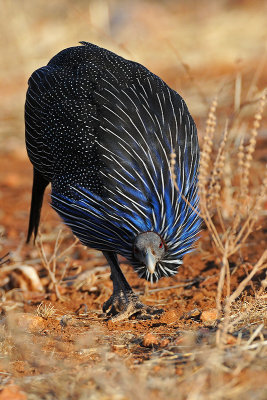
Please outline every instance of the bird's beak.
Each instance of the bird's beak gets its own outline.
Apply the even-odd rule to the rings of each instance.
[[[148,248],[145,257],[145,263],[150,273],[153,274],[155,270],[156,264],[156,260],[150,249],[151,248]]]

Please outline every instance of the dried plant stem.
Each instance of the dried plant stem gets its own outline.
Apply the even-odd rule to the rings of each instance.
[[[243,164],[244,166],[243,170],[243,174],[241,184],[241,194],[242,192],[244,198],[247,198],[248,194],[249,182],[249,175],[253,152],[254,154],[256,143],[256,139],[260,125],[260,122],[262,118],[263,111],[266,101],[266,91],[264,91],[261,97],[259,104],[258,109],[255,115],[252,129],[250,134],[250,138],[246,151]]]
[[[204,219],[210,233],[215,244],[217,248],[220,252],[222,255],[224,252],[224,247],[218,232],[214,223],[213,222],[210,214],[205,203],[203,203],[201,209],[201,215],[203,219]]]
[[[253,268],[249,275],[243,279],[235,290],[232,294],[226,297],[224,304],[224,318],[219,327],[216,338],[216,342],[219,347],[223,347],[226,342],[226,337],[229,331],[233,324],[230,320],[231,307],[233,303],[241,294],[244,290],[247,285],[255,275],[262,267],[267,267],[264,264],[267,259],[267,250],[265,250],[260,258]],[[221,294],[223,285],[222,280],[223,282],[223,272],[225,273],[226,269],[226,265],[223,265],[221,272],[218,288],[218,295]],[[218,309],[221,310],[221,303],[218,302]]]
[[[60,247],[63,241],[62,230],[60,230],[57,236],[52,256],[48,259],[45,252],[43,244],[42,236],[40,234],[37,244],[40,254],[43,266],[47,271],[50,278],[55,291],[56,295],[58,299],[63,300],[63,299],[59,291],[59,287],[62,280],[63,279],[69,264],[67,263],[59,280],[56,278],[56,274],[57,260],[61,258],[77,244],[78,240],[77,237],[72,244],[62,251],[63,252],[58,253]]]
[[[237,288],[227,300],[227,303],[231,304],[231,303],[237,299],[250,281],[264,264],[267,259],[267,250],[265,250],[259,260],[255,265],[249,275],[245,278],[242,281]]]
[[[212,157],[213,139],[216,123],[216,118],[215,114],[217,102],[215,99],[212,103],[207,121],[200,163],[199,174],[200,213],[205,222],[215,248],[221,259],[221,267],[216,298],[216,305],[220,316],[223,312],[224,318],[217,335],[217,342],[218,346],[224,346],[230,320],[230,309],[232,304],[245,288],[247,284],[258,271],[263,262],[264,255],[255,266],[250,274],[241,283],[231,295],[231,287],[229,257],[239,251],[253,230],[260,212],[262,202],[265,197],[267,189],[267,171],[258,196],[254,198],[249,191],[251,163],[256,144],[256,139],[266,99],[265,91],[260,99],[257,111],[254,120],[248,144],[244,147],[244,138],[241,139],[238,151],[238,168],[235,170],[235,160],[231,161],[231,157],[226,151],[229,130],[227,121],[225,127],[223,137],[212,165]],[[236,98],[236,108],[241,109],[241,97]],[[229,225],[227,209],[231,208],[230,213],[233,223]],[[223,300],[224,289],[226,298]],[[212,218],[214,213],[217,219]]]
[[[219,280],[217,288],[216,306],[218,311],[221,312],[222,308],[221,304],[222,300],[222,294],[224,285],[226,279],[226,296],[229,297],[231,292],[230,289],[230,269],[228,259],[228,241],[226,241],[225,246],[225,251],[222,258],[222,265],[221,267]]]
[[[215,130],[216,124],[216,116],[215,114],[217,106],[217,98],[215,98],[212,103],[210,109],[207,121],[206,122],[206,127],[203,145],[200,162],[199,171],[199,189],[202,203],[207,204],[207,195],[208,195],[206,187],[209,178],[209,174],[208,170],[211,157],[211,153],[213,144],[213,138]]]
[[[208,190],[208,209],[210,209],[214,200],[216,201],[216,205],[218,205],[219,194],[221,189],[221,185],[220,182],[225,162],[225,154],[224,154],[228,136],[228,121],[227,119],[225,126],[223,137],[222,141],[221,141],[217,154],[213,167],[211,171],[211,175],[210,182]]]
[[[220,224],[224,234],[226,233],[225,223],[224,225],[224,223],[222,214],[220,204],[218,200],[216,202],[216,208]]]
[[[42,263],[44,267],[47,271],[48,273],[54,288],[58,299],[61,299],[61,296],[58,289],[58,284],[55,275],[51,269],[50,264],[46,256],[44,249],[42,240],[40,234],[39,239],[39,241],[37,245],[39,250],[42,261]]]
[[[222,261],[222,267],[221,265],[219,279],[217,287],[216,306],[218,313],[219,317],[221,316],[222,306],[222,295],[225,279],[225,265]]]

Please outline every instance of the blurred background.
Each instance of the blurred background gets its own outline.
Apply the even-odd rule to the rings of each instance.
[[[263,191],[261,184],[267,159],[267,118],[262,118],[254,156],[249,152],[252,135],[253,120],[263,89],[267,87],[267,0],[0,0],[0,260],[8,251],[11,263],[0,267],[0,309],[2,318],[0,328],[0,399],[23,399],[24,395],[8,395],[1,391],[6,381],[23,385],[25,391],[30,390],[30,398],[67,398],[71,392],[74,398],[87,398],[86,387],[94,388],[89,398],[131,398],[138,384],[138,398],[170,398],[205,399],[266,399],[266,359],[263,346],[266,342],[266,299],[261,291],[265,289],[264,270],[255,280],[248,292],[252,297],[244,295],[229,318],[228,313],[220,325],[223,335],[231,328],[234,336],[227,334],[227,347],[213,351],[218,316],[214,311],[217,286],[221,262],[205,228],[196,252],[189,255],[179,274],[172,280],[162,279],[153,293],[143,280],[138,280],[131,267],[124,266],[131,285],[145,294],[145,300],[172,311],[162,324],[148,322],[142,326],[140,321],[132,321],[123,328],[97,325],[95,312],[111,293],[111,283],[104,258],[94,250],[86,250],[80,245],[73,247],[73,237],[49,205],[51,199],[47,189],[42,210],[39,247],[25,244],[31,199],[32,167],[27,157],[24,141],[24,103],[28,79],[34,70],[47,64],[54,55],[65,48],[78,45],[79,40],[91,42],[144,65],[182,95],[197,125],[201,144],[210,107],[216,95],[218,99],[216,137],[213,143],[210,166],[222,188],[218,208],[223,212],[214,215],[215,224],[224,219],[227,233],[219,236],[227,243],[251,228],[258,214],[266,219],[267,201],[262,210],[251,206]],[[266,229],[264,222],[241,249],[231,260],[231,291],[248,273],[260,258],[266,246]],[[7,319],[6,311],[24,310],[36,313],[36,306],[44,297],[55,305],[55,317],[42,327],[29,318]],[[248,173],[251,185],[245,186],[245,202],[249,189],[250,200],[239,205],[245,180],[238,177],[238,151],[242,161],[246,150],[246,160],[253,158],[253,167],[242,170]],[[228,119],[229,134],[220,167],[217,171],[213,164],[219,140]],[[86,325],[71,325],[71,320],[59,326],[59,317],[87,315],[87,305],[94,318]],[[159,344],[152,341],[150,349],[141,346],[143,333],[158,332]],[[44,293],[34,293],[33,279],[23,271],[31,271],[31,276],[40,278],[40,286]],[[63,274],[80,277],[73,286],[62,280]],[[66,298],[64,305],[56,301],[55,288]],[[244,150],[237,149],[244,137]],[[205,323],[213,313],[211,324]],[[201,322],[203,310],[208,312]],[[166,339],[169,347],[161,346]],[[84,337],[83,329],[89,330]],[[244,222],[242,229],[236,228]],[[258,289],[262,279],[262,289]]]
[[[223,109],[225,118],[242,104],[259,97],[259,93],[267,85],[266,60],[266,45],[267,31],[266,26],[267,2],[263,0],[167,0],[163,1],[115,0],[0,0],[0,43],[1,47],[0,66],[0,151],[6,153],[19,147],[24,152],[23,144],[24,140],[23,110],[28,78],[34,70],[44,65],[58,52],[64,48],[77,45],[80,40],[88,41],[109,49],[125,57],[141,63],[158,75],[183,96],[198,126],[200,136],[202,136],[209,105],[216,94],[219,99],[219,109]],[[251,109],[244,112],[252,113]]]

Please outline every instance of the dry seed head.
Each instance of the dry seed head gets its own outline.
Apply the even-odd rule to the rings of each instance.
[[[250,141],[253,146],[257,145],[256,144],[256,140],[253,138],[252,137]]]
[[[208,168],[208,164],[209,165],[205,160],[201,160],[203,161],[199,164],[204,168]]]
[[[244,152],[244,137],[242,137],[239,145],[237,156],[239,160],[239,163],[241,163],[241,161],[243,166],[243,161],[245,155]]]
[[[250,133],[250,139],[247,147],[246,148],[246,153],[244,157],[243,167],[242,190],[243,195],[246,196],[248,195],[249,175],[250,170],[251,162],[253,158],[252,156],[255,150],[256,142],[256,138],[258,134],[258,130],[260,126],[260,121],[262,118],[263,111],[266,100],[266,92],[264,91],[261,97],[259,104],[258,109],[254,117],[253,127]],[[239,165],[241,166],[241,164],[239,161]]]
[[[257,120],[261,120],[262,119],[262,115],[259,113],[255,115],[255,119]]]
[[[207,134],[208,138],[212,138],[213,132],[214,134],[214,129],[216,125],[216,116],[215,114],[217,106],[217,99],[215,98],[212,102],[206,123],[206,136]],[[212,142],[211,143],[212,145]]]
[[[208,114],[208,118],[206,122],[206,126],[205,133],[203,140],[203,144],[200,161],[199,174],[199,186],[201,194],[205,197],[207,192],[205,188],[208,181],[208,170],[210,159],[210,155],[212,151],[213,143],[213,135],[215,130],[216,122],[216,116],[215,114],[217,105],[217,101],[215,98],[212,103]]]
[[[221,190],[222,186],[221,185],[221,178],[226,158],[224,153],[227,140],[228,136],[228,121],[226,121],[226,123],[224,131],[223,138],[220,144],[214,164],[211,172],[211,176],[209,188],[209,195],[208,208],[212,208],[212,202],[214,199],[217,200],[219,199],[219,194]]]
[[[213,143],[211,139],[208,139],[208,141],[207,145],[209,146],[210,150],[211,150]]]

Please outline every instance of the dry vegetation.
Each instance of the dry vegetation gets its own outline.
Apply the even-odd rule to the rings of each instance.
[[[267,310],[266,193],[267,185],[266,162],[266,90],[266,44],[264,2],[235,1],[166,2],[78,1],[74,5],[67,0],[48,3],[42,0],[19,3],[9,0],[2,0],[1,37],[3,52],[0,62],[1,117],[0,224],[1,233],[0,244],[1,317],[0,332],[0,399],[167,399],[210,400],[267,399]],[[40,234],[36,246],[24,244],[30,198],[31,168],[26,157],[23,142],[23,105],[27,78],[34,69],[46,63],[49,58],[62,48],[76,44],[80,40],[92,41],[142,63],[159,75],[183,95],[197,123],[202,151],[199,176],[200,212],[205,224],[195,252],[185,257],[185,262],[175,278],[163,278],[155,287],[138,279],[130,267],[123,263],[127,277],[145,303],[162,307],[167,311],[159,319],[143,322],[134,319],[113,324],[102,316],[101,305],[111,294],[109,270],[101,254],[93,250],[84,249],[60,223],[45,201]]]
[[[211,156],[216,123],[216,112],[217,100],[213,101],[208,117],[201,156],[199,175],[200,211],[211,238],[214,250],[219,254],[220,262],[220,276],[218,284],[216,303],[219,317],[224,311],[224,322],[218,326],[217,338],[218,344],[223,345],[227,340],[227,333],[230,327],[230,314],[232,305],[241,294],[253,277],[261,270],[266,269],[267,250],[264,251],[260,258],[246,278],[240,282],[238,287],[231,292],[231,275],[229,263],[229,258],[241,250],[249,236],[253,232],[255,225],[262,213],[262,205],[267,195],[267,168],[262,178],[262,182],[257,188],[253,187],[250,173],[256,144],[256,140],[266,100],[265,90],[259,101],[258,107],[249,136],[247,146],[244,145],[244,137],[239,138],[240,144],[237,152],[238,164],[236,169],[236,158],[232,161],[229,157],[230,149],[228,144],[229,138],[229,129],[227,123],[224,131],[222,140],[213,160]],[[222,303],[222,296],[224,285],[226,286],[226,296]],[[227,178],[227,170],[232,172]],[[256,298],[260,295],[255,293]]]

